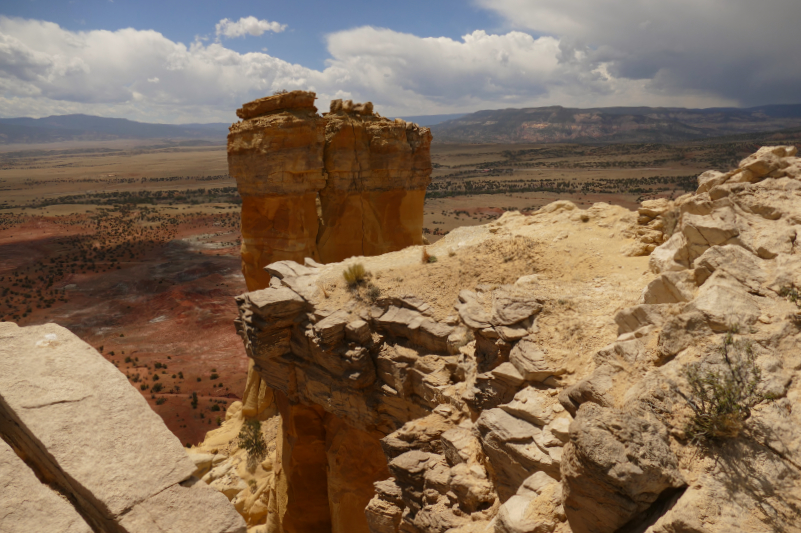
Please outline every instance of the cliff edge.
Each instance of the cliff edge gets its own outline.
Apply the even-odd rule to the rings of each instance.
[[[237,325],[256,373],[275,391],[275,404],[284,421],[274,449],[277,525],[287,531],[456,532],[650,532],[799,531],[801,424],[794,406],[798,394],[801,264],[797,235],[801,228],[801,165],[793,147],[765,147],[729,172],[704,172],[696,194],[644,204],[638,213],[599,203],[582,212],[569,202],[556,202],[527,217],[513,212],[486,226],[459,228],[434,245],[331,263],[281,261],[267,265],[271,286],[240,296]],[[363,522],[353,516],[366,500]]]

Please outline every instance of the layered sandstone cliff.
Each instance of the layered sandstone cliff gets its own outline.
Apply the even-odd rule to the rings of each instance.
[[[792,147],[765,147],[729,173],[703,173],[697,193],[646,206],[637,214],[600,203],[583,212],[568,202],[556,202],[527,217],[513,212],[487,226],[457,229],[426,251],[439,261],[423,264],[421,247],[328,265],[282,261],[268,265],[272,286],[240,296],[238,326],[255,371],[275,392],[279,408],[292,429],[276,444],[274,460],[278,518],[267,531],[306,531],[439,532],[650,532],[799,531],[801,500],[801,420],[794,406],[800,391],[801,316],[795,291],[801,286],[801,163]],[[686,429],[694,414],[688,368],[725,376],[727,346],[743,350],[758,369],[759,403],[710,442],[693,439]],[[369,273],[359,285],[348,286],[342,272],[358,261]],[[361,523],[352,513],[365,502],[365,493],[371,493]],[[380,439],[384,460],[377,462],[372,444]],[[299,516],[304,496],[309,498],[309,516]],[[632,248],[644,244],[648,255],[632,254]],[[356,496],[343,504],[350,483]]]
[[[288,260],[315,265],[356,256],[375,255],[422,243],[423,205],[431,170],[429,130],[401,120],[391,121],[373,112],[373,105],[334,100],[329,114],[317,116],[313,93],[296,91],[249,102],[237,112],[242,121],[231,127],[228,141],[229,171],[236,179],[242,199],[242,265],[249,290],[267,288],[273,273],[264,269],[267,264]],[[281,527],[288,531],[301,530],[366,531],[362,510],[372,495],[372,480],[386,476],[386,466],[377,436],[363,433],[321,408],[289,400],[280,387],[274,394],[271,383],[251,367],[239,417],[261,417],[277,408],[281,422],[278,437],[283,469],[276,477],[262,476],[269,488],[264,494],[263,503],[277,506]],[[246,513],[247,520],[266,523],[267,519]],[[375,473],[360,473],[373,468]]]
[[[422,244],[423,205],[431,174],[430,151],[431,133],[426,129],[399,119],[392,121],[373,115],[371,103],[355,108],[347,101],[334,100],[331,105],[331,112],[326,115],[326,134],[324,159],[327,182],[320,194],[323,224],[318,247],[322,263],[337,262],[353,256],[371,256],[402,249],[411,245]]]
[[[294,91],[264,98],[246,104],[236,112],[243,120],[231,126],[228,141],[229,172],[236,180],[243,203],[241,216],[243,272],[250,290],[266,287],[270,279],[263,267],[276,261],[291,260],[302,263],[305,258],[331,262],[359,255],[375,255],[422,243],[423,202],[431,171],[429,130],[401,120],[391,121],[374,113],[372,105],[336,100],[331,103],[331,111],[320,118],[314,105],[315,93]]]
[[[181,445],[121,372],[91,347],[64,328],[51,324],[21,328],[12,323],[0,323],[0,531],[11,533],[50,531],[110,533],[182,532],[244,533],[246,525],[224,496],[193,477],[196,468]]]

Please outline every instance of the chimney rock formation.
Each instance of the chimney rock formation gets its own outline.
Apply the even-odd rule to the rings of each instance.
[[[266,287],[271,277],[262,269],[268,264],[287,259],[302,263],[306,257],[326,263],[358,255],[375,255],[422,243],[423,204],[431,170],[430,155],[430,130],[399,120],[391,121],[373,113],[373,104],[336,100],[331,103],[331,112],[320,118],[314,105],[315,93],[295,91],[264,98],[245,104],[236,114],[244,120],[231,126],[228,141],[229,173],[235,178],[243,201],[241,218],[243,271],[250,291]]]

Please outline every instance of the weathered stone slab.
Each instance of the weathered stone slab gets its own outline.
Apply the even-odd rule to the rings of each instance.
[[[550,359],[538,346],[531,338],[523,338],[512,349],[509,356],[510,361],[527,381],[543,381],[551,376],[560,375],[564,373],[565,369]]]
[[[0,530],[4,533],[31,533],[37,531],[43,531],[65,533],[92,533],[91,529],[69,502],[46,485],[41,483],[33,472],[4,441],[0,439],[0,514]]]
[[[244,523],[233,508],[218,507],[223,495],[216,493],[204,493],[195,504],[203,509],[217,509],[221,516],[182,514],[157,497],[190,477],[196,468],[178,440],[122,374],[91,347],[66,329],[54,324],[22,328],[12,323],[0,323],[0,427],[4,437],[16,447],[63,492],[72,496],[84,517],[96,529],[105,530],[142,506],[149,514],[157,513],[175,526],[171,529],[135,528],[127,531],[196,531],[199,524],[213,522],[219,518],[235,526],[203,530],[217,532],[244,531]]]
[[[508,326],[519,322],[539,313],[542,309],[542,301],[535,297],[528,291],[516,288],[503,288],[493,291],[492,295],[493,309],[491,319],[492,324],[498,326]]]

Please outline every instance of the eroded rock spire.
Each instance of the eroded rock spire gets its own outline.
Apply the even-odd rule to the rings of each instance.
[[[430,130],[399,119],[392,121],[374,113],[372,103],[355,104],[351,101],[333,100],[330,112],[321,117],[314,106],[315,92],[293,91],[264,98],[245,104],[236,114],[244,120],[231,126],[228,141],[229,172],[236,180],[242,200],[242,263],[248,289],[253,290],[267,287],[270,277],[262,268],[273,262],[290,259],[302,263],[306,257],[328,263],[359,255],[372,256],[423,243],[422,232],[425,191],[430,181]]]

